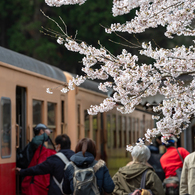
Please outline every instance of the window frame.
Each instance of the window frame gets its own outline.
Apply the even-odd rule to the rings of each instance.
[[[1,159],[11,158],[12,154],[12,103],[10,98],[8,97],[1,97],[1,102],[0,113],[2,113],[0,120],[0,126],[2,130],[2,124],[3,126],[2,121],[2,115],[3,117],[2,108],[2,100],[9,100],[10,102],[10,146],[9,144],[10,150],[10,154],[8,155],[2,156],[2,134],[3,132],[0,133],[1,145],[1,149],[0,151],[1,155]]]

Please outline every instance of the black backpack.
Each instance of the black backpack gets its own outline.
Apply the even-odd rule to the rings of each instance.
[[[27,144],[27,145],[22,151],[21,149],[17,151],[17,155],[16,166],[22,168],[22,169],[26,169],[29,165],[31,161],[29,153],[29,144]]]

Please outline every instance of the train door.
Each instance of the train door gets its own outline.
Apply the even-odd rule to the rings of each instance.
[[[17,147],[16,145],[17,151],[16,150],[17,154],[19,151],[23,150],[27,143],[26,142],[26,88],[17,86],[16,89],[16,132],[16,141]],[[20,187],[21,182],[21,178],[17,175],[16,182],[16,194],[19,195],[21,190]]]

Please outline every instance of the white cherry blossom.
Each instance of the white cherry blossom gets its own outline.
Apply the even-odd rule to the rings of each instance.
[[[153,119],[157,120],[156,124],[156,128],[146,130],[145,137],[147,141],[151,142],[153,137],[161,133],[163,136],[162,142],[166,142],[172,133],[179,136],[182,131],[188,127],[191,118],[195,113],[195,50],[194,41],[188,48],[184,45],[169,49],[163,48],[154,48],[151,42],[145,42],[140,44],[139,54],[153,59],[154,63],[148,64],[144,63],[140,64],[138,56],[132,54],[125,49],[119,54],[115,56],[102,47],[96,48],[84,42],[78,42],[62,32],[64,38],[58,37],[57,42],[64,45],[69,50],[84,55],[82,60],[83,64],[83,70],[86,75],[85,77],[79,76],[69,81],[66,88],[61,89],[64,93],[74,89],[74,84],[79,85],[87,79],[99,79],[103,81],[99,85],[100,90],[107,92],[109,87],[113,89],[113,96],[105,99],[100,105],[92,105],[88,110],[89,114],[95,115],[99,112],[106,112],[114,108],[118,102],[121,106],[117,106],[117,110],[124,114],[133,112],[136,106],[140,104],[143,98],[160,94],[165,97],[164,101],[160,104],[153,107],[153,111],[162,114],[158,116],[153,116]],[[156,28],[161,25],[166,28],[164,35],[171,39],[174,36],[195,36],[195,31],[193,24],[195,17],[195,0],[113,0],[113,5],[112,10],[113,16],[123,15],[128,13],[137,7],[135,17],[123,24],[117,23],[111,24],[109,28],[105,29],[107,33],[118,32],[126,32],[130,34],[137,33],[141,33],[150,28]],[[45,2],[50,6],[58,6],[72,4],[83,4],[86,0],[46,0]],[[107,81],[108,77],[112,78],[112,83]],[[127,150],[131,151],[132,147],[127,145]],[[185,80],[181,79],[188,74]],[[47,92],[52,93],[48,87]],[[97,63],[101,64],[97,69]]]

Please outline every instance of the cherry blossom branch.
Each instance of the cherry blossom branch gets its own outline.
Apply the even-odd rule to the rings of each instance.
[[[160,94],[166,98],[157,106],[153,106],[153,111],[162,114],[153,118],[157,120],[155,128],[147,130],[145,136],[148,141],[151,141],[153,137],[160,133],[167,138],[171,133],[178,135],[189,125],[191,117],[195,115],[195,54],[195,48],[194,43],[188,47],[184,45],[170,49],[158,48],[153,48],[151,42],[145,43],[141,43],[137,40],[140,47],[140,54],[152,59],[155,61],[151,64],[139,63],[139,56],[133,55],[123,48],[122,53],[115,56],[99,43],[100,48],[96,48],[84,42],[74,39],[68,35],[66,26],[64,31],[57,22],[46,16],[49,19],[56,23],[62,33],[56,33],[58,43],[65,46],[69,50],[84,55],[82,60],[83,64],[83,70],[86,76],[78,76],[74,78],[63,88],[62,92],[67,92],[74,89],[73,84],[79,85],[87,79],[99,79],[104,81],[98,85],[100,90],[107,92],[109,87],[113,89],[113,96],[105,99],[100,105],[91,106],[88,110],[89,114],[96,114],[99,112],[106,112],[117,106],[117,110],[124,114],[130,113],[134,111],[135,107],[141,103],[142,99]],[[125,46],[131,46],[136,47],[137,45],[120,36],[115,32],[126,32],[133,34],[144,32],[147,28],[156,28],[160,25],[166,28],[165,36],[172,39],[174,35],[195,36],[195,30],[190,26],[195,17],[195,0],[153,0],[149,1],[137,0],[113,0],[113,6],[112,10],[114,16],[129,13],[132,9],[137,8],[135,17],[131,20],[123,24],[116,23],[105,29],[107,33],[114,33],[129,44],[116,43]],[[84,3],[86,0],[45,0],[49,5],[56,6],[71,4]],[[184,75],[191,75],[185,82],[177,79]],[[110,76],[114,82],[106,81]],[[93,67],[99,63],[102,64],[97,68]],[[51,31],[52,36],[55,35],[55,31]]]

